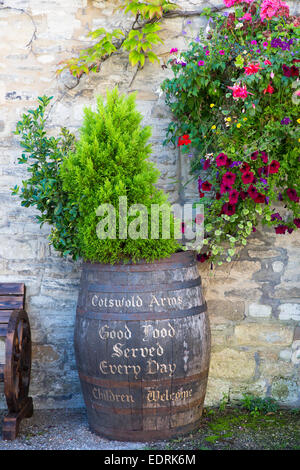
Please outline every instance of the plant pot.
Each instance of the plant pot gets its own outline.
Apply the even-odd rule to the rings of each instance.
[[[112,265],[86,262],[83,266],[77,310],[75,332],[75,349],[78,371],[91,430],[109,439],[131,441],[145,441],[169,438],[190,432],[197,428],[201,417],[207,382],[210,356],[210,330],[206,305],[203,295],[194,251],[176,253],[169,258],[151,263],[142,262]]]

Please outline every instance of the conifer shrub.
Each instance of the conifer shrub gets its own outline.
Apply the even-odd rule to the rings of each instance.
[[[120,95],[116,87],[112,92],[107,92],[107,101],[98,96],[96,112],[87,107],[84,112],[84,120],[78,140],[70,146],[62,145],[60,141],[47,138],[42,115],[36,131],[32,132],[32,111],[23,116],[23,122],[18,124],[18,133],[22,135],[22,142],[25,152],[18,163],[27,163],[31,177],[23,183],[21,194],[23,206],[34,205],[43,214],[37,217],[39,221],[46,221],[53,226],[51,243],[63,255],[72,255],[74,259],[81,257],[92,262],[111,263],[144,260],[148,262],[167,257],[176,252],[179,246],[174,236],[174,221],[166,195],[155,187],[159,172],[149,160],[151,146],[148,141],[151,134],[151,127],[141,127],[142,115],[136,110],[135,95]],[[169,237],[163,231],[163,217],[167,217],[170,228]],[[158,208],[165,207],[166,212],[158,212],[156,219],[152,215],[152,205]],[[114,210],[114,218],[108,217],[106,207]],[[126,201],[123,211],[119,215],[120,201]],[[99,227],[102,223],[104,235],[99,236]],[[44,157],[39,161],[39,152],[42,148]],[[61,243],[53,243],[59,234]],[[55,164],[49,169],[49,164],[54,158]],[[53,183],[50,192],[48,176]],[[16,186],[12,193],[16,193],[20,190]],[[71,234],[74,238],[71,245],[70,238]],[[27,140],[30,134],[30,146]],[[67,211],[63,208],[67,202]],[[52,209],[49,215],[48,205]],[[73,217],[70,221],[70,210]]]

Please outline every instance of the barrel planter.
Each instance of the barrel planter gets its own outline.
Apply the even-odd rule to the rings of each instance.
[[[195,253],[190,251],[176,253],[169,258],[151,263],[143,262],[111,265],[85,262],[83,266],[77,310],[75,332],[75,352],[79,376],[91,430],[100,435],[113,440],[140,441],[170,438],[193,431],[198,427],[202,412],[207,383],[210,355],[210,330],[206,304],[203,296]]]

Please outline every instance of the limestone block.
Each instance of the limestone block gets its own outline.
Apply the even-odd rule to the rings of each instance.
[[[300,321],[300,303],[286,303],[279,306],[279,319],[282,320],[289,320]]]
[[[292,342],[293,338],[293,328],[269,323],[271,324],[247,323],[249,324],[244,324],[236,325],[235,330],[235,335],[237,342],[237,344],[245,346],[253,346],[251,347],[260,346],[284,346],[282,345],[290,346]]]
[[[219,352],[213,352],[211,358],[210,373],[211,377],[216,378],[230,379],[239,380],[247,380],[251,379],[254,375],[255,371],[255,363],[254,354],[242,351],[238,351],[233,349],[226,348]]]
[[[250,317],[258,317],[256,318],[263,317],[270,317],[272,313],[272,307],[269,305],[265,305],[257,303],[253,303],[249,305],[249,309],[248,313]]]
[[[257,251],[252,250],[248,250],[248,255],[249,253],[250,258],[256,258],[260,259],[265,258],[272,258],[280,256],[281,253],[278,251],[271,249],[267,250],[260,250],[262,251],[255,250]]]
[[[230,384],[228,381],[215,378],[214,378],[209,374],[206,394],[205,399],[205,406],[213,406],[218,405],[223,398],[225,396],[229,396]]]
[[[245,307],[245,303],[241,301],[233,302],[229,301],[215,300],[209,300],[207,301],[209,316],[220,316],[232,321],[238,321],[244,318]]]

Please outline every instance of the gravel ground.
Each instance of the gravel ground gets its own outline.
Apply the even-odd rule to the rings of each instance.
[[[110,441],[100,437],[90,431],[87,420],[86,411],[83,409],[58,409],[54,410],[35,410],[33,417],[22,421],[20,427],[20,431],[17,439],[13,441],[3,441],[0,437],[0,451],[3,450],[141,450],[145,447],[145,443],[139,443]],[[2,432],[2,421],[6,411],[0,409],[0,432]]]

